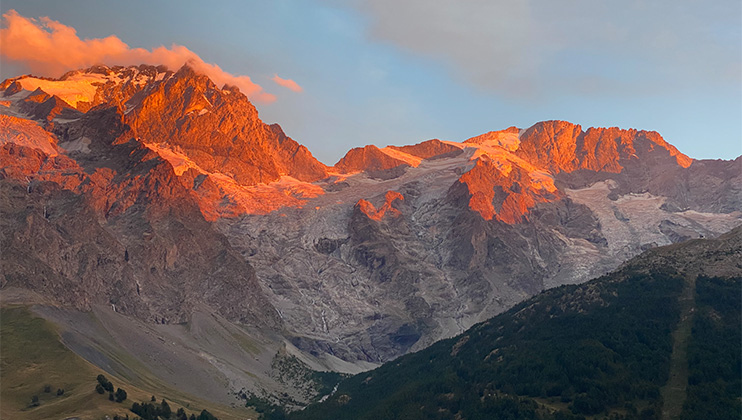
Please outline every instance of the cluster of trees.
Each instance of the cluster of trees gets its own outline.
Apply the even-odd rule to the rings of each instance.
[[[156,400],[154,396],[152,396],[151,402],[134,403],[131,408],[131,411],[139,416],[143,420],[158,420],[163,419],[186,420],[217,420],[219,419],[205,409],[197,416],[192,413],[189,417],[183,408],[179,408],[174,414],[169,405],[165,399],[162,399],[161,404],[156,404]]]
[[[98,393],[102,395],[109,391],[109,400],[114,401],[120,403],[127,399],[127,395],[126,391],[119,387],[114,394],[114,385],[103,375],[101,374],[97,376],[97,383],[95,388]]]
[[[672,346],[672,331],[681,316],[678,300],[683,288],[683,278],[671,270],[626,270],[577,286],[566,286],[546,292],[515,307],[506,313],[473,327],[461,336],[439,342],[420,352],[408,355],[368,373],[357,375],[341,383],[335,394],[325,402],[288,415],[288,419],[453,419],[459,417],[470,419],[577,419],[596,415],[619,419],[656,419],[661,415],[661,400],[659,389],[668,379]],[[269,412],[263,418],[278,419]]]
[[[139,416],[144,420],[153,420],[161,418],[166,419],[170,419],[173,414],[169,405],[165,399],[163,399],[160,404],[156,404],[143,402],[142,404],[134,402],[130,410]]]

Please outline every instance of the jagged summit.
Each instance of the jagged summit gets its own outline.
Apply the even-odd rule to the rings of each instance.
[[[304,147],[287,136],[277,124],[267,125],[261,121],[254,106],[237,88],[226,86],[219,88],[207,77],[186,64],[174,73],[163,66],[141,66],[119,67],[95,66],[87,69],[72,71],[55,80],[24,76],[3,81],[4,96],[8,101],[7,113],[46,120],[49,125],[79,118],[81,113],[102,107],[117,108],[121,120],[131,131],[131,136],[152,149],[171,164],[179,175],[185,175],[184,182],[205,187],[194,191],[200,198],[202,209],[210,218],[256,211],[260,212],[276,209],[264,192],[251,190],[253,186],[278,182],[285,178],[290,185],[294,182],[312,182],[327,177],[327,169]],[[283,188],[273,196],[278,205],[293,205],[298,201]],[[66,107],[67,114],[61,115]]]
[[[580,125],[562,121],[543,121],[525,129],[512,127],[499,131],[492,131],[466,140],[460,143],[434,139],[411,146],[391,146],[381,149],[372,145],[350,150],[332,169],[344,174],[364,172],[377,177],[379,172],[394,170],[398,173],[410,167],[417,167],[425,160],[455,160],[461,156],[467,157],[468,165],[461,165],[463,174],[458,181],[466,187],[470,196],[469,207],[487,220],[495,219],[509,223],[520,223],[537,204],[559,200],[564,196],[555,185],[557,178],[579,171],[588,171],[594,173],[622,173],[627,166],[628,173],[650,162],[655,166],[667,168],[688,168],[693,161],[664,140],[658,133],[614,128],[593,128],[583,131]]]

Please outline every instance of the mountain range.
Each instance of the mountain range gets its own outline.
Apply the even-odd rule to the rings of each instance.
[[[268,364],[277,351],[287,351],[313,368],[356,373],[451,337],[549,288],[584,282],[607,273],[644,250],[698,238],[713,238],[742,224],[742,157],[732,161],[691,159],[654,132],[614,128],[586,128],[564,121],[543,121],[526,128],[511,127],[460,141],[428,140],[413,145],[354,148],[332,167],[317,161],[308,149],[286,135],[278,124],[264,124],[248,98],[235,87],[219,86],[187,65],[176,71],[144,65],[133,67],[94,67],[70,72],[57,79],[23,76],[0,83],[0,195],[2,258],[0,262],[0,289],[26,300],[86,311],[112,311],[148,325],[191,325],[206,314],[264,340]],[[237,362],[231,367],[217,366],[227,389],[280,394],[281,386],[267,369],[263,379],[251,378]],[[172,372],[160,372],[162,380],[175,382]]]

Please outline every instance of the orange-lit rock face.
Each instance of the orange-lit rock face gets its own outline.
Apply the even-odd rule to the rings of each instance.
[[[678,151],[655,132],[651,132],[613,128],[591,128],[585,131],[578,125],[562,121],[547,121],[536,124],[522,133],[514,127],[498,132],[491,132],[468,140],[464,143],[481,146],[473,156],[479,158],[473,169],[462,176],[460,182],[466,184],[471,194],[470,208],[480,213],[487,220],[495,219],[508,223],[521,223],[537,203],[553,201],[561,196],[553,184],[553,176],[578,170],[620,173],[630,161],[640,159],[647,161],[673,162],[682,167],[689,167],[692,160]]]
[[[203,168],[178,149],[160,144],[146,144],[147,148],[151,149],[172,166],[175,174],[184,186],[189,189],[196,199],[202,213],[207,220],[213,221],[221,217],[236,217],[242,214],[266,214],[284,207],[291,207],[298,208],[303,207],[308,199],[324,194],[323,189],[316,185],[298,180],[292,177],[284,176],[277,181],[255,185],[241,185],[232,177],[219,172],[210,172]]]
[[[284,174],[309,183],[327,177],[326,167],[315,159],[307,149],[285,135],[278,125],[268,126],[259,119],[257,111],[247,98],[236,89],[220,89],[204,75],[197,74],[191,67],[184,66],[170,78],[158,84],[138,103],[129,103],[133,108],[125,119],[136,134],[148,143],[164,143],[178,147],[182,153],[209,172],[219,172],[233,178],[238,184],[246,186],[278,181]]]
[[[175,72],[159,67],[142,65],[138,67],[110,67],[100,66],[68,73],[58,80],[24,77],[6,80],[2,85],[6,97],[17,94],[7,107],[33,118],[49,121],[47,129],[52,131],[57,118],[75,120],[95,106],[103,104],[117,109],[118,119],[132,130],[122,141],[128,141],[133,137],[171,164],[177,178],[197,201],[205,217],[210,220],[242,214],[264,214],[285,206],[302,207],[307,198],[322,194],[322,189],[309,183],[327,177],[326,167],[315,159],[307,149],[287,136],[278,124],[268,125],[260,121],[256,109],[240,91],[234,88],[220,89],[207,77],[186,66]],[[46,153],[54,153],[55,146],[38,133],[46,132],[33,121],[19,119],[22,123],[0,124],[0,135],[32,147],[42,148]],[[77,151],[89,152],[90,136],[70,142]],[[195,171],[188,177],[183,175],[190,169]],[[2,115],[6,120],[16,117]]]
[[[581,126],[561,121],[549,121],[547,122],[539,123],[528,129],[521,137],[521,142],[516,154],[535,166],[545,169],[552,173],[562,171],[571,172],[577,167],[576,154],[577,139],[582,131]]]
[[[507,174],[498,169],[494,162],[488,159],[479,159],[473,168],[462,176],[458,181],[466,185],[471,195],[469,207],[480,214],[485,220],[496,220],[511,224],[521,223],[526,219],[529,212],[537,203],[553,201],[559,197],[558,191],[546,188],[535,175],[519,166],[513,165]]]
[[[28,103],[25,113],[49,120],[59,115],[65,107],[85,111],[102,104],[120,108],[123,118],[137,137],[146,143],[161,143],[179,147],[181,152],[210,172],[220,172],[233,178],[238,184],[246,186],[278,181],[284,174],[303,181],[311,182],[327,177],[326,167],[315,159],[308,150],[287,136],[277,124],[267,125],[261,121],[253,104],[236,88],[218,88],[207,76],[198,73],[187,65],[175,73],[163,67],[141,65],[137,67],[112,67],[98,66],[82,71],[70,72],[58,80],[24,77],[6,80],[0,88],[6,88],[6,95],[24,91],[38,90],[24,100]]]
[[[563,121],[547,121],[536,124],[524,132],[520,139],[520,146],[515,153],[535,166],[545,169],[554,174],[582,169],[620,173],[627,161],[653,154],[660,158],[672,158],[682,167],[689,167],[693,160],[681,153],[673,146],[669,144],[656,132],[639,131],[634,129],[625,130],[614,127],[610,128],[590,128],[586,132],[578,125]]]
[[[385,203],[378,209],[371,203],[364,199],[358,201],[357,205],[362,212],[371,219],[374,220],[379,221],[383,219],[385,215],[389,214],[393,217],[397,217],[401,215],[401,212],[392,206],[393,202],[398,199],[400,200],[404,200],[404,196],[400,193],[395,191],[388,191],[385,195]]]

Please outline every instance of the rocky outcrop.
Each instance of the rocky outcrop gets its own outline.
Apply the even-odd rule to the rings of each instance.
[[[383,205],[377,209],[372,203],[364,199],[359,200],[357,204],[358,209],[369,218],[378,221],[385,217],[388,214],[394,217],[399,217],[402,213],[392,206],[395,200],[404,200],[404,196],[398,192],[394,191],[390,191],[385,194],[385,200]]]
[[[79,117],[79,113],[74,108],[58,97],[54,95],[50,95],[38,88],[23,100],[19,107],[21,111],[29,115],[34,119],[39,120],[44,120],[48,122],[57,117],[66,118],[74,118]]]
[[[478,213],[486,220],[496,219],[511,224],[521,223],[526,219],[529,212],[538,203],[548,202],[556,200],[560,194],[553,186],[545,186],[537,180],[534,180],[529,172],[520,166],[513,166],[506,171],[500,170],[490,159],[479,159],[472,169],[461,176],[457,182],[465,185],[470,196],[469,201],[469,208]]]

